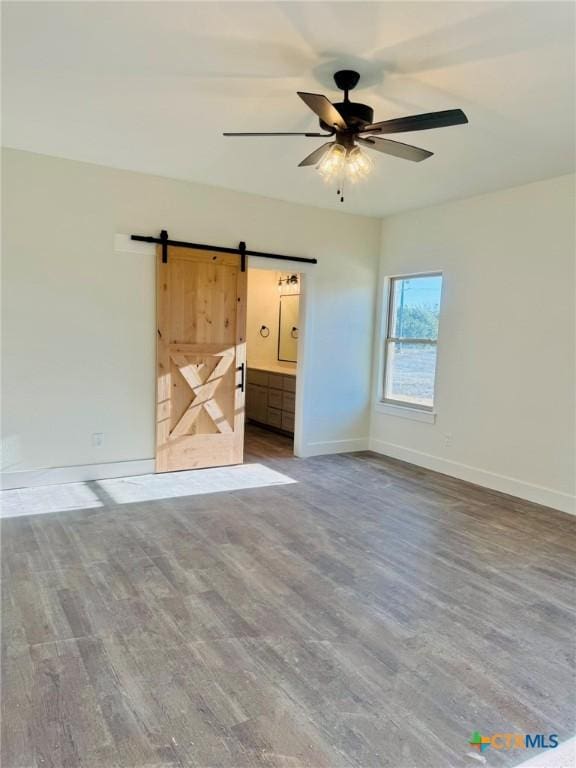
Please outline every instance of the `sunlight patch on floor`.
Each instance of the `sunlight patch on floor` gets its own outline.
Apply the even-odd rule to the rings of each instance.
[[[9,490],[0,492],[0,517],[8,517],[92,508],[121,504],[173,498],[296,483],[294,479],[260,464],[246,464],[234,466],[159,474],[153,474],[122,478]]]

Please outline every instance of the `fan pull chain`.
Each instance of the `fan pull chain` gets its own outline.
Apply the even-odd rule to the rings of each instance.
[[[344,180],[345,176],[343,171],[342,175],[340,185],[338,189],[337,190],[337,194],[340,198],[340,202],[343,203],[344,201]]]

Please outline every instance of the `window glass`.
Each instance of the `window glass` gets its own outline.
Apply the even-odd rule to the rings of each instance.
[[[412,344],[404,342],[391,342],[388,348],[387,365],[388,371],[386,393],[387,398],[429,407],[433,406],[436,363],[436,344]]]
[[[428,276],[410,277],[393,280],[394,294],[394,305],[392,329],[390,336],[398,338],[408,338],[437,339],[439,313],[442,279],[440,275]]]
[[[434,406],[434,392],[436,369],[438,331],[442,281],[442,275],[435,274],[392,278],[390,282],[390,299],[385,354],[384,400],[430,409]]]

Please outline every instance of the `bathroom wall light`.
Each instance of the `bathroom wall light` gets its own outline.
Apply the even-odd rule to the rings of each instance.
[[[278,288],[279,292],[294,293],[298,293],[299,287],[299,275],[294,273],[284,275],[280,274],[279,276],[278,283]]]

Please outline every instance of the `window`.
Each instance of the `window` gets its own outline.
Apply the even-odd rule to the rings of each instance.
[[[390,286],[384,372],[384,401],[429,410],[434,406],[434,395],[438,326],[442,281],[442,274],[421,275],[397,277],[390,279]]]

